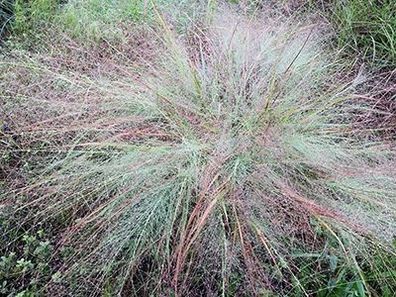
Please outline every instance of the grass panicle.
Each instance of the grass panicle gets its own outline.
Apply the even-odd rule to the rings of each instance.
[[[104,49],[97,55],[86,55],[86,60],[61,59],[65,56],[17,51],[1,62],[0,98],[4,117],[0,144],[5,191],[0,192],[2,216],[16,223],[7,229],[7,236],[19,230],[33,233],[38,226],[50,226],[56,237],[52,261],[56,262],[56,274],[45,281],[41,291],[55,295],[70,291],[76,296],[117,295],[144,296],[390,296],[395,293],[394,252],[392,242],[396,228],[396,186],[395,153],[390,142],[378,136],[383,129],[365,125],[361,115],[370,110],[377,113],[377,106],[359,100],[360,77],[345,82],[339,80],[340,62],[326,48],[327,33],[319,26],[284,22],[267,15],[251,17],[238,15],[228,6],[220,6],[216,13],[205,5],[211,15],[189,25],[183,35],[158,8],[154,8],[153,15],[161,29],[150,33],[156,41],[148,56],[120,42],[114,45],[108,40],[110,55],[103,57]],[[32,267],[24,263],[24,277]]]

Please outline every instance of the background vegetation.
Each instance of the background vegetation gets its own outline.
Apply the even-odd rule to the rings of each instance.
[[[360,58],[370,63],[375,67],[389,67],[394,69],[396,62],[396,3],[393,1],[364,1],[350,0],[345,2],[341,1],[336,3],[332,10],[331,19],[334,23],[336,27],[338,39],[338,45],[341,47],[358,54]]]

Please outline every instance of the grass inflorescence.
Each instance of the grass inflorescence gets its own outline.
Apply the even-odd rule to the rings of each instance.
[[[66,30],[54,40],[63,46],[51,45],[52,52],[32,52],[13,48],[1,62],[0,96],[3,117],[0,137],[2,190],[0,196],[2,223],[4,230],[0,274],[4,280],[2,290],[7,293],[86,296],[276,296],[390,296],[396,292],[394,232],[396,228],[396,180],[394,144],[391,137],[383,137],[390,120],[375,124],[376,115],[385,113],[371,100],[361,100],[371,95],[359,93],[366,79],[362,73],[348,80],[342,79],[343,62],[324,46],[329,37],[326,29],[317,24],[293,23],[265,14],[238,14],[228,6],[217,6],[205,4],[197,17],[184,14],[181,27],[156,4],[150,8],[156,26],[128,35],[128,25],[122,31],[127,40],[102,38],[98,45],[88,45],[72,32]]]

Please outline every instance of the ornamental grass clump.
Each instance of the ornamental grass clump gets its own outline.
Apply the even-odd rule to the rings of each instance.
[[[58,252],[64,245],[72,250],[58,269],[75,295],[177,296],[308,296],[341,292],[368,295],[372,292],[394,292],[395,275],[388,273],[394,264],[389,258],[380,257],[381,266],[374,259],[380,249],[393,254],[391,243],[396,225],[396,177],[394,152],[390,144],[376,140],[375,129],[356,126],[355,117],[371,107],[362,104],[354,94],[357,86],[364,81],[363,74],[351,81],[343,82],[338,79],[341,66],[324,46],[327,33],[319,26],[292,25],[264,16],[257,20],[237,16],[225,8],[181,37],[158,15],[162,29],[160,54],[138,69],[126,64],[117,65],[117,76],[107,75],[105,70],[94,76],[72,70],[67,71],[42,61],[40,57],[18,58],[21,63],[2,63],[14,77],[3,80],[3,101],[18,97],[18,105],[5,104],[15,113],[32,115],[14,123],[4,153],[20,152],[26,160],[25,178],[17,183],[8,180],[10,190],[1,196],[7,212],[15,217],[23,216],[19,224],[34,227],[37,223],[56,226]]]

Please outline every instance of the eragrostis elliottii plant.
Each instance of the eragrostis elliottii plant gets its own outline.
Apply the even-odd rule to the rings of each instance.
[[[394,155],[386,145],[375,141],[375,131],[354,126],[354,117],[369,107],[357,105],[354,92],[362,77],[342,84],[337,78],[338,66],[330,53],[323,49],[323,32],[311,26],[294,27],[264,18],[260,21],[240,18],[225,10],[217,14],[206,28],[192,28],[188,38],[178,38],[160,17],[163,28],[161,56],[155,61],[147,61],[148,71],[143,74],[128,65],[117,65],[117,76],[106,74],[91,76],[77,72],[60,70],[37,57],[19,59],[19,63],[2,63],[14,76],[3,80],[3,100],[18,98],[18,108],[12,105],[14,116],[23,115],[13,129],[23,144],[16,148],[10,144],[7,149],[20,151],[34,164],[25,180],[2,196],[3,204],[10,206],[10,213],[25,215],[24,223],[61,224],[59,246],[68,245],[75,249],[60,271],[72,280],[72,290],[85,296],[109,292],[135,296],[264,296],[272,294],[302,296],[316,294],[340,268],[345,272],[344,281],[351,281],[350,290],[370,292],[372,288],[360,265],[370,263],[368,252],[381,242],[385,247],[394,235],[395,224],[396,189]]]

